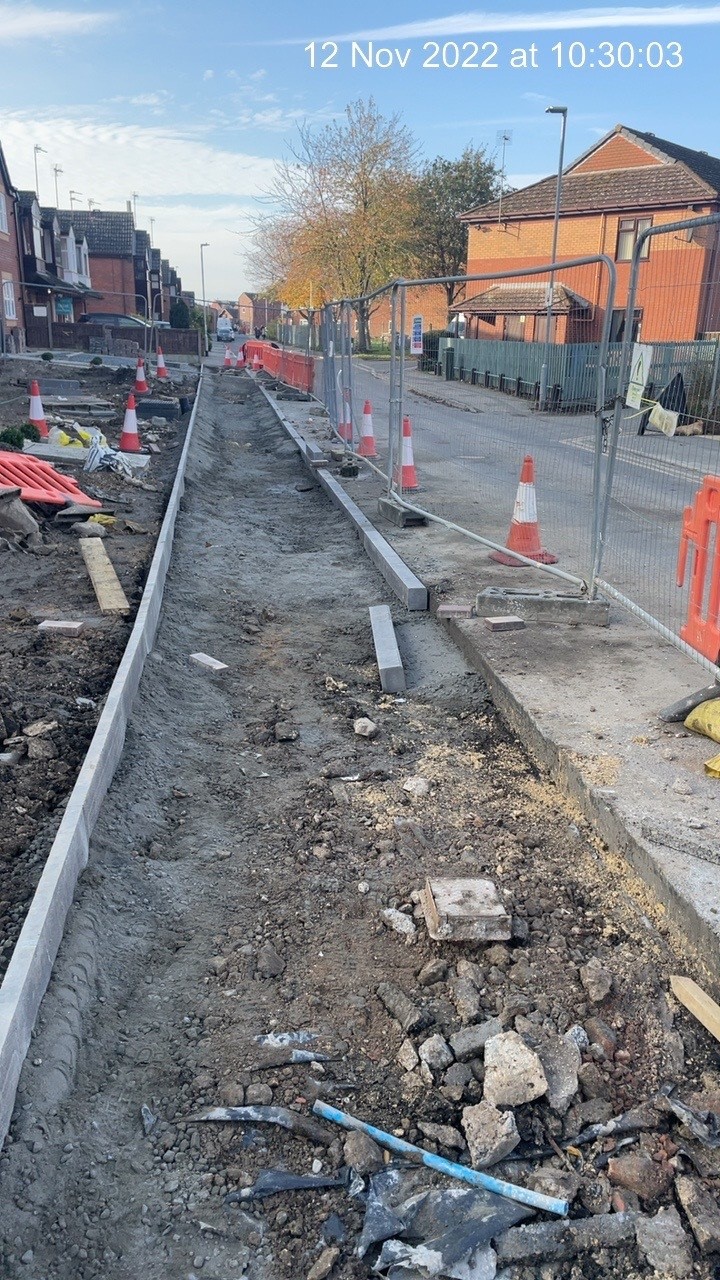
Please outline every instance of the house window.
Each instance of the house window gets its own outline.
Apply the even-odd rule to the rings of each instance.
[[[625,334],[625,308],[621,309],[613,310],[611,318],[610,335],[610,342],[620,343],[624,340]],[[636,309],[633,313],[633,317],[631,339],[632,342],[638,342],[640,333],[642,320],[642,309]]]
[[[616,254],[616,261],[631,261],[636,243],[641,232],[652,226],[652,218],[646,217],[634,219],[623,219],[619,220]],[[640,256],[642,261],[649,257],[650,242],[648,238],[643,244]]]
[[[6,199],[4,194],[0,193],[0,232],[5,233],[9,232],[7,212]]]
[[[7,281],[3,283],[3,304],[5,319],[14,321],[17,317],[15,299],[14,285],[12,281]]]

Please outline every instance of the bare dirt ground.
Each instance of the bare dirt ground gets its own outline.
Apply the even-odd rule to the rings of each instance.
[[[140,596],[176,468],[187,424],[187,416],[152,429],[160,448],[138,485],[108,471],[84,475],[81,467],[58,464],[58,469],[74,477],[87,495],[96,498],[117,518],[104,542],[131,605],[131,613],[124,619],[103,618],[79,551],[77,534],[57,521],[52,507],[31,508],[41,527],[42,545],[32,550],[13,549],[0,537],[0,749],[4,740],[21,738],[22,757],[18,764],[0,766],[0,795],[3,819],[0,828],[0,978],[4,972],[62,813],[64,802],[74,783],[126,641]],[[0,426],[17,425],[27,419],[27,381],[38,374],[37,363],[7,362],[0,375]],[[101,369],[80,375],[81,394],[99,395],[116,405],[118,421],[107,429],[108,438],[117,441],[125,401],[134,376],[130,370],[114,372]],[[37,632],[43,618],[85,620],[87,625],[79,637],[46,636]],[[24,729],[39,724],[50,726],[31,739],[23,735]],[[141,424],[141,435],[151,429]]]
[[[384,584],[361,556],[356,539],[303,470],[263,399],[245,377],[214,376],[200,418],[156,651],[149,657],[125,752],[92,842],[89,862],[21,1082],[10,1138],[0,1161],[0,1273],[9,1280],[254,1280],[369,1277],[378,1249],[360,1260],[355,1252],[365,1207],[346,1187],[276,1193],[266,1199],[241,1199],[264,1170],[341,1176],[349,1153],[331,1125],[312,1139],[261,1123],[204,1123],[193,1120],[205,1107],[274,1104],[305,1117],[318,1097],[441,1154],[467,1162],[461,1113],[484,1098],[485,1065],[481,1048],[466,1060],[413,1066],[413,1048],[495,1018],[543,1052],[574,1028],[582,1048],[578,1085],[564,1109],[543,1097],[513,1108],[521,1144],[491,1173],[569,1195],[573,1228],[591,1222],[590,1245],[581,1255],[532,1253],[498,1266],[506,1280],[596,1280],[675,1274],[711,1278],[713,1258],[702,1258],[681,1215],[679,1247],[685,1269],[657,1270],[631,1235],[611,1248],[606,1236],[608,1218],[674,1204],[673,1180],[687,1173],[715,1194],[719,1156],[657,1103],[629,1131],[578,1145],[572,1142],[587,1127],[655,1097],[665,1082],[701,1110],[720,1110],[715,1044],[667,995],[670,972],[692,972],[692,963],[618,859],[601,847],[498,719],[477,677],[430,618],[394,609],[410,687],[404,699],[381,695],[366,606],[386,599]],[[514,919],[514,939],[492,948],[430,942],[413,898],[428,875],[490,876]],[[328,1060],[308,1065],[255,1037],[300,1030],[314,1033]],[[420,1025],[407,1037],[376,994],[391,981],[417,1005]],[[382,910],[396,908],[417,932],[409,943],[386,923]],[[217,677],[187,662],[200,649],[229,665]],[[378,726],[370,740],[354,733],[354,720],[366,715]],[[402,784],[418,775],[430,786],[425,796],[413,798]],[[592,960],[605,976],[590,980],[585,967]]]

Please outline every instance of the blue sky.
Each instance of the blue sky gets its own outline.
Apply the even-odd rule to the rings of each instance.
[[[0,137],[16,186],[34,187],[33,145],[46,148],[37,158],[42,203],[55,203],[53,165],[59,165],[60,204],[67,207],[71,187],[83,208],[91,198],[104,208],[123,208],[136,192],[137,224],[154,232],[154,241],[181,271],[185,285],[199,291],[199,243],[205,239],[208,294],[230,297],[255,284],[242,257],[254,213],[263,208],[275,161],[302,120],[320,126],[341,113],[347,101],[372,95],[386,115],[399,110],[427,156],[458,154],[469,141],[496,151],[500,131],[512,131],[506,164],[509,183],[519,186],[555,171],[559,121],[543,112],[550,103],[568,106],[567,158],[575,157],[618,122],[718,154],[716,70],[720,53],[720,4],[649,4],[625,8],[521,2],[473,10],[449,0],[424,0],[387,4],[369,0],[360,8],[337,0],[298,6],[297,0],[275,0],[271,5],[200,4],[195,0],[129,0],[121,7],[108,0],[60,0],[28,4],[0,2]],[[445,61],[489,62],[490,66],[422,67],[424,59],[441,63]],[[619,53],[631,68],[600,67]],[[525,65],[509,65],[516,49],[526,49]],[[316,42],[314,69],[304,46]],[[649,69],[648,60],[682,64]],[[563,44],[563,67],[552,46]],[[570,44],[573,58],[583,67],[568,66]]]

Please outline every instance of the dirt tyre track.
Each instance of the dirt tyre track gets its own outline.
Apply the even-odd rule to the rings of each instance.
[[[429,943],[421,926],[414,946],[384,927],[379,912],[388,905],[412,911],[411,894],[430,872],[490,875],[498,881],[527,935],[484,967],[483,1014],[564,1030],[590,1013],[578,968],[597,954],[613,973],[613,991],[603,1008],[630,1060],[608,1064],[602,1091],[615,1112],[649,1095],[671,1074],[695,1085],[708,1061],[707,1043],[687,1019],[680,1042],[662,993],[675,959],[662,935],[643,923],[619,868],[608,869],[583,831],[495,717],[482,686],[428,616],[401,622],[400,639],[410,677],[407,701],[385,698],[378,692],[366,606],[389,598],[346,525],[307,478],[265,401],[247,379],[211,375],[190,457],[186,495],[158,638],[146,667],[122,762],[103,811],[23,1077],[10,1141],[0,1161],[0,1274],[11,1280],[172,1280],[191,1277],[303,1280],[321,1248],[321,1225],[335,1210],[348,1235],[333,1275],[340,1280],[369,1275],[370,1267],[352,1256],[362,1208],[342,1191],[288,1195],[245,1208],[224,1204],[225,1195],[252,1183],[260,1170],[281,1167],[307,1174],[314,1159],[330,1170],[343,1164],[341,1137],[328,1148],[288,1134],[187,1122],[202,1105],[266,1100],[303,1109],[318,1094],[416,1141],[416,1118],[458,1126],[460,1110],[483,1095],[480,1071],[458,1104],[436,1087],[411,1087],[394,1059],[403,1037],[374,995],[378,983],[389,979],[423,1002],[445,1036],[462,1025],[452,998],[456,952]],[[258,1070],[257,1034],[310,1027],[332,1048],[333,1060],[319,1073],[295,1065]],[[652,1276],[634,1248],[556,1267],[556,1276]],[[518,1127],[529,1144],[563,1135],[563,1124],[540,1103],[518,1110]],[[401,783],[419,773],[433,784],[429,798],[412,804]],[[451,967],[432,986],[419,988],[416,974],[434,957]],[[199,649],[229,664],[217,677],[187,661]],[[356,715],[375,719],[381,732],[371,742],[352,733]],[[565,1121],[570,1135],[584,1124],[580,1095]],[[144,1103],[158,1119],[146,1136],[139,1112]],[[516,1271],[521,1280],[538,1275],[534,1266]]]

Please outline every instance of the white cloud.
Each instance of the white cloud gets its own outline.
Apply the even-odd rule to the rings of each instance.
[[[208,81],[214,78],[215,74],[214,70],[208,68],[203,74],[203,80]]]
[[[197,195],[205,197],[252,197],[269,186],[273,172],[272,161],[247,153],[212,147],[191,131],[157,125],[136,125],[101,123],[63,115],[62,109],[51,108],[41,113],[21,112],[0,112],[0,134],[14,184],[21,187],[34,186],[32,148],[28,148],[28,138],[52,125],[53,154],[61,157],[68,183],[106,207],[122,207],[132,191],[138,191],[144,198]],[[41,193],[46,200],[50,194],[50,169],[43,173],[43,156],[40,160]]]
[[[249,77],[249,79],[255,81],[261,80],[267,76],[267,70],[263,69],[259,69],[253,73]]]
[[[45,40],[65,36],[90,34],[99,28],[115,21],[118,15],[111,13],[82,13],[59,9],[43,9],[30,4],[0,4],[0,44],[8,44],[23,40]]]
[[[720,5],[703,6],[674,4],[666,6],[592,7],[529,13],[506,13],[473,11],[403,23],[385,27],[355,31],[332,37],[338,41],[363,40],[430,38],[445,36],[506,32],[570,30],[575,31],[600,28],[647,27],[676,27],[720,24]],[[288,41],[278,41],[273,43],[301,44],[307,42],[307,36]]]

